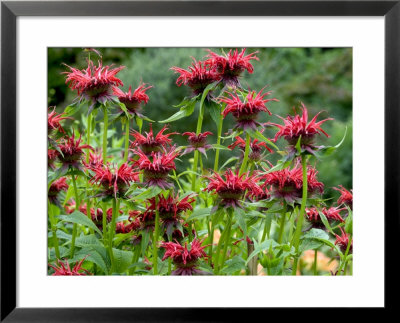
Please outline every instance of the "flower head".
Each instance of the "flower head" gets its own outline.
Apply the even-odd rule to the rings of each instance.
[[[291,204],[294,202],[299,202],[302,196],[303,179],[302,170],[298,162],[292,169],[288,168],[271,172],[264,175],[262,177],[265,181],[263,186],[270,186],[270,195],[274,198],[281,198],[285,199],[287,203]],[[307,175],[308,193],[311,195],[318,191],[322,194],[324,186],[320,181],[319,183],[316,176],[318,172],[310,165],[307,170]]]
[[[149,132],[145,132],[145,136],[135,130],[130,133],[134,138],[134,142],[133,140],[131,147],[138,147],[144,153],[150,156],[152,152],[159,152],[166,148],[171,147],[172,141],[169,137],[174,134],[178,134],[177,132],[173,132],[168,134],[163,133],[168,130],[168,126],[166,125],[162,128],[156,136],[154,136],[152,128],[152,124],[150,122],[150,127]]]
[[[87,164],[84,160],[83,162],[84,164],[87,168],[92,167],[102,166],[103,164],[103,160],[101,152],[95,152],[89,151],[89,161]]]
[[[62,177],[51,183],[48,193],[48,197],[50,202],[57,205],[59,204],[58,198],[58,194],[62,191],[67,191],[69,186],[66,181],[66,177]]]
[[[266,96],[272,93],[270,92],[262,93],[264,89],[263,89],[258,93],[255,91],[250,91],[247,95],[243,101],[236,92],[235,94],[228,92],[230,97],[224,97],[220,99],[220,102],[224,102],[227,104],[226,107],[222,113],[225,118],[230,112],[236,120],[236,126],[233,128],[240,128],[244,130],[248,129],[248,128],[256,130],[257,126],[260,126],[260,123],[256,121],[257,116],[261,111],[266,112],[271,115],[271,112],[267,108],[265,104],[270,101],[279,101],[275,98],[269,99],[265,99],[265,95]]]
[[[161,247],[165,249],[166,251],[162,260],[163,261],[168,258],[171,258],[173,262],[177,269],[172,272],[172,275],[186,275],[207,274],[206,272],[202,271],[197,268],[198,264],[198,259],[203,258],[207,258],[207,254],[203,251],[206,246],[201,246],[203,241],[201,241],[195,238],[191,243],[189,249],[186,242],[184,246],[180,245],[182,244],[171,242],[162,242]]]
[[[83,263],[87,256],[75,264],[75,266],[71,269],[67,259],[65,262],[60,261],[62,260],[57,259],[58,266],[49,264],[50,267],[54,269],[55,272],[51,275],[54,276],[84,276],[88,274],[92,274],[87,270],[81,267]]]
[[[48,167],[54,170],[55,169],[55,165],[54,164],[57,159],[59,152],[57,150],[49,149],[48,150]]]
[[[188,136],[189,146],[187,146],[187,147],[182,154],[183,155],[191,152],[197,150],[206,156],[206,149],[209,149],[213,147],[209,144],[207,144],[207,139],[205,138],[209,135],[212,135],[212,133],[208,131],[205,132],[197,134],[194,132],[187,132],[183,133],[184,136]]]
[[[170,69],[174,71],[179,74],[180,74],[176,82],[177,86],[185,85],[189,86],[193,91],[197,95],[202,93],[208,85],[212,83],[221,79],[221,76],[217,73],[215,69],[211,69],[205,63],[201,61],[197,61],[192,57],[193,61],[192,66],[189,66],[187,70],[175,66]]]
[[[262,158],[263,153],[263,149],[266,149],[269,153],[273,153],[273,150],[270,149],[265,142],[259,142],[257,138],[252,141],[250,141],[250,147],[251,151],[249,153],[248,157],[250,161],[257,162]],[[243,159],[246,145],[246,143],[244,139],[238,136],[236,138],[236,141],[232,144],[227,147],[233,150],[235,147],[239,147],[241,151],[241,159]]]
[[[349,242],[350,236],[350,234],[346,233],[343,229],[342,227],[339,227],[341,234],[340,236],[336,234],[335,233],[336,238],[335,245],[337,244],[340,248],[342,252],[345,252],[347,250]],[[351,241],[351,244],[349,248],[349,254],[353,253],[352,252],[353,246],[353,241]]]
[[[132,93],[132,88],[130,85],[128,92],[124,92],[117,87],[113,87],[113,94],[117,96],[120,102],[124,104],[126,108],[129,113],[135,116],[144,117],[141,113],[142,104],[147,104],[149,100],[149,96],[145,92],[154,86],[149,86],[145,83],[141,83]],[[121,111],[121,114],[124,114],[124,111]]]
[[[322,221],[319,210],[317,208],[313,207],[311,208],[306,208],[306,217],[308,221],[312,224],[312,227],[317,228],[324,228],[325,226]],[[341,215],[340,214],[341,211],[346,210],[346,208],[342,208],[334,207],[327,208],[323,207],[321,211],[329,222],[338,221],[343,223],[344,221]]]
[[[257,184],[259,178],[255,175],[250,175],[246,172],[239,176],[239,169],[234,174],[230,168],[224,174],[225,179],[222,178],[218,173],[214,173],[212,176],[208,177],[209,181],[208,187],[203,190],[210,191],[215,191],[218,195],[221,200],[221,205],[225,207],[241,207],[241,203],[240,201],[244,199],[246,191],[248,192],[249,196],[258,196],[263,194],[262,190]]]
[[[254,71],[252,64],[249,62],[252,60],[259,60],[256,54],[259,52],[254,52],[248,55],[244,55],[246,50],[245,48],[239,53],[238,49],[233,50],[231,49],[228,54],[220,55],[209,50],[208,58],[205,63],[211,67],[209,68],[215,69],[222,79],[225,85],[231,87],[235,87],[240,86],[239,77],[246,69],[250,74]]]
[[[49,113],[48,114],[48,131],[49,133],[55,130],[58,130],[59,132],[64,134],[65,132],[60,123],[60,121],[67,119],[73,119],[70,117],[64,117],[65,113],[57,114],[55,111],[56,108],[54,107],[53,111]]]
[[[80,70],[66,65],[70,70],[70,72],[63,72],[67,75],[66,82],[72,90],[76,90],[80,100],[86,100],[91,102],[93,107],[96,102],[97,102],[103,105],[107,101],[112,99],[113,93],[113,87],[118,86],[123,86],[123,82],[115,76],[125,67],[121,66],[112,70],[111,66],[103,66],[100,60],[97,67],[92,61],[89,61],[87,69]]]
[[[90,181],[92,183],[96,183],[101,185],[104,191],[98,196],[112,196],[115,198],[120,197],[120,198],[124,197],[128,189],[131,182],[139,181],[138,172],[134,172],[133,166],[129,166],[128,163],[123,163],[119,168],[113,167],[109,164],[105,165],[90,166],[88,167],[94,174]]]
[[[86,145],[81,145],[81,140],[82,142],[81,135],[76,141],[74,133],[72,136],[67,138],[63,138],[59,148],[62,153],[58,155],[58,158],[63,165],[65,169],[71,166],[75,168],[81,169],[81,161],[83,153],[83,149],[89,149],[93,150],[92,146]]]
[[[162,152],[151,152],[150,156],[147,155],[139,149],[134,151],[140,158],[134,163],[139,169],[143,171],[144,178],[143,178],[145,186],[157,186],[163,189],[171,188],[173,184],[168,182],[167,180],[169,172],[176,169],[174,160],[179,154],[175,149],[174,145],[168,152],[165,150]]]
[[[321,112],[317,113],[308,123],[308,112],[306,106],[301,102],[302,107],[301,108],[303,113],[302,116],[297,114],[293,117],[289,116],[285,119],[279,116],[278,117],[282,119],[284,123],[283,125],[278,124],[274,123],[267,123],[273,125],[279,128],[279,130],[275,136],[274,141],[277,141],[280,137],[284,137],[293,148],[297,143],[301,135],[301,142],[300,140],[301,147],[311,153],[313,153],[314,146],[313,145],[316,134],[323,134],[328,137],[330,136],[320,127],[323,123],[329,120],[334,120],[331,118],[329,118],[316,122],[317,117]]]
[[[341,195],[338,200],[337,203],[339,205],[345,204],[346,205],[351,209],[352,209],[353,199],[352,189],[351,192],[346,189],[341,185],[339,185],[339,188],[334,187],[333,189],[338,191],[342,194]]]

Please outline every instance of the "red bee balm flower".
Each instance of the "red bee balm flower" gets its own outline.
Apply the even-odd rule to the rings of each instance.
[[[248,173],[244,173],[241,175],[238,174],[239,170],[237,170],[234,174],[230,168],[224,173],[225,181],[218,173],[214,173],[211,177],[207,177],[210,181],[207,188],[203,190],[210,191],[215,191],[218,195],[221,200],[221,205],[225,207],[241,207],[240,200],[244,199],[244,196],[247,190],[250,196],[258,196],[263,194],[262,189],[256,184],[260,179],[254,175],[249,175]]]
[[[333,189],[334,189],[340,192],[341,194],[341,195],[337,202],[338,205],[344,204],[348,206],[351,210],[352,209],[353,199],[352,189],[351,192],[346,189],[341,185],[339,185],[339,188],[334,187]]]
[[[321,133],[328,137],[330,136],[320,127],[323,123],[329,120],[333,120],[332,118],[328,118],[318,122],[316,122],[317,117],[321,112],[314,116],[308,124],[308,112],[306,106],[301,102],[302,107],[301,108],[303,112],[302,116],[297,114],[293,117],[289,116],[285,119],[279,116],[278,117],[282,119],[285,125],[281,125],[274,123],[267,123],[273,125],[279,128],[279,130],[275,136],[274,141],[277,141],[279,137],[284,137],[293,148],[297,143],[301,135],[301,147],[311,153],[313,153],[314,148],[313,143],[316,134],[321,134]]]
[[[117,170],[114,166],[114,171],[111,170],[111,166],[109,164],[105,165],[89,166],[88,169],[94,172],[93,176],[89,182],[101,184],[104,190],[97,196],[111,196],[123,198],[125,194],[128,189],[131,182],[138,181],[138,172],[133,171],[133,167],[128,165],[128,163],[123,163]]]
[[[149,96],[145,92],[154,86],[145,86],[148,84],[142,83],[139,87],[132,92],[132,88],[130,85],[128,92],[124,92],[117,87],[113,87],[113,94],[117,96],[120,102],[124,104],[126,108],[129,113],[135,116],[144,117],[140,112],[142,103],[147,104],[149,100]],[[121,114],[124,114],[124,111],[121,111]]]
[[[62,168],[66,169],[71,166],[80,170],[83,170],[81,166],[81,161],[83,153],[83,149],[89,149],[93,150],[92,146],[86,145],[80,145],[81,141],[81,135],[76,141],[73,133],[72,137],[68,137],[67,139],[63,139],[62,143],[58,146],[62,153],[58,155],[58,159],[60,160],[63,165]]]
[[[271,113],[264,104],[270,101],[279,101],[275,98],[269,99],[264,99],[265,95],[266,96],[272,93],[271,92],[267,92],[262,95],[263,89],[258,93],[256,95],[256,91],[250,91],[242,103],[241,99],[236,92],[236,94],[228,93],[230,96],[230,98],[221,98],[219,102],[224,102],[227,104],[226,107],[222,113],[225,118],[230,112],[235,118],[237,125],[233,128],[240,128],[244,130],[248,128],[256,130],[257,126],[262,125],[256,121],[259,111],[267,112],[270,116]]]
[[[190,249],[188,249],[186,242],[184,247],[178,243],[170,242],[162,242],[161,247],[166,249],[166,251],[162,260],[163,261],[168,258],[171,258],[174,264],[178,268],[170,274],[175,275],[202,275],[209,274],[196,268],[198,265],[198,259],[203,258],[207,258],[207,254],[203,250],[208,246],[201,246],[203,241],[197,240],[196,238],[190,243]]]
[[[111,66],[103,66],[101,61],[98,62],[98,66],[95,66],[93,62],[89,61],[87,69],[81,70],[66,65],[72,72],[65,72],[62,74],[67,74],[66,82],[72,90],[76,90],[80,97],[78,101],[85,100],[92,102],[91,109],[97,101],[98,102],[103,105],[108,100],[112,100],[113,92],[113,86],[123,86],[123,82],[115,76],[125,67],[121,66],[117,68],[111,69]]]
[[[165,125],[154,138],[154,136],[152,128],[152,124],[150,122],[150,127],[149,132],[145,132],[146,136],[143,135],[135,130],[130,133],[135,139],[132,143],[131,147],[139,147],[142,152],[149,155],[153,152],[158,152],[163,150],[163,148],[171,147],[172,140],[169,138],[171,135],[178,134],[177,132],[173,132],[168,134],[164,134],[165,131],[169,129],[167,125]]]
[[[53,131],[53,130],[57,130],[61,133],[65,133],[65,132],[60,123],[60,121],[67,119],[73,119],[70,117],[64,117],[65,113],[62,113],[57,115],[55,111],[56,108],[54,107],[53,111],[48,114],[48,131],[49,133]]]
[[[158,186],[163,189],[171,188],[173,184],[167,182],[167,178],[169,173],[172,169],[176,170],[174,160],[178,155],[178,153],[173,146],[169,152],[152,152],[150,157],[145,154],[145,153],[140,150],[133,151],[140,157],[135,163],[143,172],[144,178],[143,178],[145,186]]]
[[[265,179],[264,186],[271,186],[270,195],[274,198],[281,198],[285,199],[287,203],[291,204],[294,202],[300,202],[302,195],[303,180],[302,177],[302,170],[298,162],[293,169],[285,168],[287,169],[280,170],[265,174],[262,178]],[[309,166],[307,172],[308,193],[310,196],[318,191],[322,194],[324,186],[323,183],[318,182],[316,177],[317,171],[313,167]]]
[[[310,208],[306,208],[306,217],[308,221],[312,224],[312,227],[317,228],[323,228],[325,227],[321,219],[318,209],[314,207]],[[324,207],[321,211],[329,222],[338,221],[339,221],[343,223],[344,221],[340,214],[341,211],[346,210],[346,208],[331,207],[328,209]]]
[[[74,267],[71,269],[67,259],[64,263],[61,260],[57,259],[57,262],[59,266],[49,264],[49,266],[55,270],[55,272],[51,275],[54,276],[84,276],[88,274],[92,274],[87,270],[81,267],[86,257],[85,258],[76,263]]]
[[[59,152],[55,150],[51,149],[48,149],[48,167],[54,170],[55,169],[55,165],[54,164],[58,156]]]
[[[341,235],[342,236],[335,234],[336,238],[335,244],[337,244],[340,248],[342,252],[345,252],[347,249],[349,243],[350,235],[347,233],[340,227]],[[351,244],[349,248],[349,254],[353,253],[352,252],[353,247],[353,243],[351,240]]]
[[[267,150],[269,151],[267,152],[273,153],[273,150],[270,149],[265,142],[260,142],[256,139],[254,139],[254,140],[250,142],[250,146],[251,150],[248,157],[250,161],[257,162],[263,157],[262,154],[263,148]],[[237,140],[232,144],[227,147],[233,150],[233,149],[238,146],[240,148],[241,152],[241,159],[243,159],[245,150],[246,144],[245,140],[238,136],[238,137],[234,138]]]
[[[212,135],[212,133],[208,131],[206,132],[197,134],[194,132],[187,132],[183,133],[183,135],[188,136],[189,146],[187,146],[187,147],[182,154],[183,155],[184,155],[191,152],[195,150],[197,150],[206,156],[206,149],[209,149],[213,147],[207,143],[206,140],[207,135]]]
[[[239,53],[237,49],[234,50],[230,50],[227,54],[223,55],[219,55],[209,50],[208,49],[209,55],[206,57],[210,57],[205,62],[211,69],[215,69],[222,79],[225,85],[232,87],[240,86],[239,77],[246,69],[250,74],[254,71],[252,64],[249,62],[252,60],[259,60],[256,54],[259,52],[254,52],[250,54],[245,56],[246,49],[244,49]]]
[[[214,69],[210,69],[205,63],[201,61],[197,61],[193,58],[192,66],[188,67],[188,70],[178,67],[173,67],[170,69],[180,74],[176,82],[178,86],[184,85],[188,85],[193,91],[197,95],[202,93],[208,85],[212,83],[221,79],[221,77]]]
[[[49,201],[53,204],[59,205],[58,196],[59,192],[63,191],[67,191],[69,186],[66,182],[66,178],[64,177],[63,177],[56,180],[51,184],[49,189],[48,194]]]

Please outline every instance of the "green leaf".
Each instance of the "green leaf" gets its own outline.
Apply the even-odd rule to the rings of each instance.
[[[114,268],[115,272],[120,273],[122,273],[127,270],[132,261],[133,256],[133,252],[117,249],[113,248],[114,262]]]
[[[228,164],[234,161],[238,160],[238,157],[232,157],[228,159],[220,168],[220,170],[227,166]]]
[[[214,144],[211,146],[215,149],[228,150],[232,150],[227,147],[219,144],[218,144]]]
[[[353,219],[352,212],[350,208],[346,206],[348,210],[348,215],[345,221],[345,231],[350,234],[352,234],[353,223]]]
[[[295,147],[299,155],[300,155],[302,151],[301,146],[301,136],[302,138],[301,134],[297,142]]]
[[[318,211],[322,222],[323,222],[324,225],[331,234],[335,234],[334,233],[325,215],[320,211]]]
[[[193,221],[195,219],[200,219],[209,216],[211,213],[211,208],[201,208],[196,210],[188,217],[187,221]]]
[[[260,244],[258,244],[255,240],[255,247],[254,251],[250,254],[246,262],[246,266],[250,260],[256,255],[260,252],[268,249],[276,247],[278,244],[278,243],[271,239],[267,239],[269,240],[266,240]]]
[[[186,105],[183,105],[180,109],[180,110],[170,117],[162,121],[159,121],[159,123],[167,123],[175,121],[181,119],[181,118],[190,116],[194,111],[196,100],[190,100],[192,101],[188,101]]]
[[[109,269],[109,263],[107,266],[107,262],[99,252],[91,246],[87,246],[77,252],[76,256],[80,258],[86,257],[86,260],[94,263],[106,274],[108,273]]]
[[[95,235],[82,235],[78,237],[75,242],[76,246],[83,247],[90,245],[102,245],[102,243],[97,239]]]
[[[337,145],[333,146],[320,146],[318,150],[318,151],[315,152],[315,155],[319,158],[321,158],[329,156],[333,154],[343,143],[346,137],[347,133],[347,127],[346,127],[344,135],[342,139]]]
[[[224,266],[220,272],[222,274],[232,275],[234,273],[246,269],[246,263],[244,259],[239,256],[236,256],[231,259],[226,260]]]
[[[68,215],[61,215],[57,217],[62,221],[75,223],[91,228],[101,235],[102,235],[101,231],[99,230],[92,220],[82,213],[78,211],[74,211],[74,212]]]
[[[247,129],[246,131],[251,137],[259,140],[260,141],[264,142],[268,144],[277,150],[279,150],[279,148],[270,140],[263,135],[258,131],[255,131],[251,129]]]
[[[67,106],[64,110],[65,116],[71,116],[75,114],[80,108],[82,104],[77,101]]]
[[[134,197],[133,198],[132,200],[138,201],[142,201],[148,199],[149,199],[159,194],[162,190],[160,187],[156,186],[153,186],[149,188],[145,190],[145,191]]]
[[[135,119],[137,125],[139,129],[139,132],[141,132],[143,124],[143,119],[140,118],[136,116]]]
[[[212,119],[215,123],[217,127],[218,128],[220,121],[221,117],[222,119],[221,109],[220,105],[213,101],[209,101],[206,103],[206,107],[210,113],[210,115]]]
[[[245,219],[246,214],[245,213],[243,209],[239,208],[235,208],[234,210],[234,214],[236,218],[240,228],[241,228],[243,232],[243,236],[246,237],[247,235],[247,227]]]
[[[329,240],[329,236],[324,230],[312,228],[308,233],[304,235],[303,239],[310,239],[318,241],[329,246],[337,251],[341,258],[343,258],[343,254],[342,253],[336,245],[330,241]]]

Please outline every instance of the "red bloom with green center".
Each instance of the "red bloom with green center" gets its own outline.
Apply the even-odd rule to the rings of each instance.
[[[91,102],[92,104],[88,111],[92,109],[96,102],[104,105],[106,101],[113,99],[113,86],[123,86],[123,82],[115,76],[125,67],[121,66],[112,70],[111,66],[103,66],[100,60],[97,67],[92,61],[89,61],[87,69],[80,70],[66,65],[70,70],[70,72],[63,72],[67,75],[66,82],[72,90],[76,90],[79,97],[79,101],[86,100]]]
[[[142,172],[143,170],[143,179],[145,186],[157,186],[165,190],[166,189],[170,188],[174,185],[167,181],[169,172],[176,169],[174,160],[180,154],[175,150],[175,146],[173,146],[170,151],[156,152],[151,152],[150,156],[147,155],[139,149],[133,151],[140,157],[135,163]]]
[[[59,152],[55,150],[51,149],[48,149],[48,167],[54,170],[55,169],[55,165],[54,164],[57,159]]]
[[[162,260],[163,261],[168,258],[171,258],[174,264],[177,268],[170,274],[175,275],[204,275],[209,273],[202,271],[197,268],[198,264],[198,260],[201,258],[207,258],[207,255],[204,250],[207,246],[201,246],[203,241],[201,241],[195,238],[191,243],[189,249],[186,242],[184,246],[180,245],[182,244],[171,242],[162,242],[161,247],[165,249],[166,251]]]
[[[251,150],[248,157],[250,161],[257,162],[262,159],[263,155],[263,151],[264,149],[268,150],[269,153],[273,153],[273,150],[270,149],[265,142],[259,142],[257,138],[252,141],[250,141],[250,148]],[[241,160],[243,159],[246,145],[246,143],[244,139],[238,136],[236,138],[236,141],[232,144],[227,147],[233,150],[235,147],[239,147],[241,151]]]
[[[285,119],[279,116],[278,117],[282,119],[284,123],[284,125],[269,122],[268,124],[273,125],[279,128],[279,130],[276,134],[274,139],[275,143],[280,137],[284,137],[292,147],[294,149],[301,135],[301,147],[311,153],[313,153],[313,150],[317,147],[314,147],[314,139],[317,134],[324,134],[327,138],[329,135],[320,127],[323,123],[329,120],[334,120],[331,118],[329,118],[316,122],[317,117],[321,112],[317,113],[308,123],[308,112],[306,106],[301,102],[302,107],[301,108],[303,113],[302,116],[297,114],[293,117],[289,116]]]
[[[256,197],[263,194],[263,190],[257,185],[259,178],[255,175],[250,175],[246,172],[239,176],[239,169],[234,174],[230,168],[224,174],[225,179],[222,178],[218,173],[214,173],[212,176],[208,177],[209,181],[208,187],[203,190],[210,191],[215,191],[218,195],[221,200],[221,205],[225,207],[241,207],[241,203],[240,201],[244,199],[247,190],[249,196]]]
[[[81,267],[86,257],[81,260],[75,264],[75,266],[71,269],[67,259],[65,262],[60,261],[62,260],[57,259],[58,266],[49,264],[49,267],[53,268],[55,272],[51,275],[54,276],[84,276],[88,274],[92,274],[87,270]]]
[[[220,55],[209,50],[208,58],[205,63],[212,69],[215,69],[222,79],[225,85],[231,87],[235,87],[240,86],[239,77],[246,69],[250,74],[254,72],[253,65],[249,62],[252,60],[259,60],[256,54],[259,52],[254,52],[248,55],[244,55],[246,50],[245,48],[239,53],[238,49],[233,50],[231,49],[228,54]]]
[[[144,117],[141,113],[142,104],[147,104],[149,100],[149,96],[145,92],[154,86],[149,86],[145,83],[141,83],[132,93],[132,88],[130,85],[128,92],[124,92],[117,87],[113,87],[113,94],[117,96],[120,102],[124,104],[126,108],[129,113],[135,116]],[[121,110],[121,114],[124,115],[125,112]]]
[[[350,235],[351,234],[346,233],[341,227],[339,227],[341,234],[340,236],[336,234],[335,233],[336,238],[335,245],[337,244],[340,248],[342,252],[345,252],[347,249],[349,243]],[[351,254],[352,253],[353,245],[353,241],[351,241],[351,244],[349,248],[349,252],[347,253]]]
[[[81,165],[81,161],[83,153],[83,149],[89,149],[93,150],[92,146],[86,145],[81,145],[81,140],[82,142],[81,136],[75,140],[74,133],[72,136],[67,138],[63,138],[59,148],[62,153],[58,155],[58,158],[63,165],[62,168],[66,169],[70,166],[78,169],[83,171]]]
[[[94,183],[100,184],[103,188],[103,192],[102,192],[96,196],[110,196],[123,198],[129,187],[131,182],[138,181],[139,177],[138,176],[139,173],[134,171],[133,166],[129,166],[128,163],[123,163],[118,169],[114,166],[112,168],[110,164],[104,165],[100,165],[92,167],[88,167],[88,169],[95,173],[89,182]]]
[[[65,177],[61,177],[53,182],[50,186],[48,193],[48,197],[50,202],[53,204],[59,205],[60,204],[58,200],[58,194],[62,191],[67,191],[69,186],[66,182],[66,178]]]
[[[207,144],[207,139],[205,138],[209,135],[212,135],[212,133],[208,131],[207,132],[199,133],[198,135],[194,132],[187,132],[183,133],[183,135],[188,136],[189,146],[187,146],[187,147],[182,154],[183,155],[194,151],[197,150],[203,154],[207,157],[206,153],[206,149],[209,149],[213,147],[209,144]]]
[[[226,107],[222,113],[225,118],[230,112],[236,119],[236,126],[233,128],[240,128],[244,130],[248,129],[248,128],[256,130],[257,127],[261,125],[261,124],[255,120],[260,112],[266,112],[270,115],[272,114],[268,109],[265,104],[270,101],[279,101],[275,98],[269,99],[265,99],[265,95],[266,96],[272,93],[270,92],[262,93],[264,89],[263,89],[258,93],[255,91],[250,91],[247,95],[243,102],[238,94],[228,93],[230,98],[226,97],[220,99],[220,102],[223,102],[227,104]]]
[[[353,199],[352,189],[351,192],[346,189],[341,185],[339,185],[339,188],[334,187],[333,189],[339,191],[341,194],[340,198],[338,199],[337,204],[340,205],[344,204],[348,206],[351,210],[352,209]]]
[[[173,67],[170,69],[180,74],[176,82],[177,86],[185,85],[189,86],[193,91],[197,95],[202,93],[208,85],[220,80],[221,76],[217,73],[215,69],[210,69],[205,63],[201,61],[197,61],[192,57],[193,61],[192,66],[189,66],[187,70],[179,67]]]
[[[281,198],[285,199],[287,203],[291,204],[295,202],[301,202],[303,181],[302,169],[298,163],[291,169],[287,168],[269,173],[262,176],[265,181],[263,185],[266,186],[271,186],[270,193],[271,197],[279,199]],[[316,176],[318,172],[313,167],[309,166],[307,170],[308,195],[311,196],[319,191],[321,193],[323,192],[324,184],[318,181]]]
[[[173,132],[168,134],[164,134],[165,131],[169,129],[167,125],[165,125],[154,138],[154,136],[152,128],[152,124],[150,122],[150,128],[149,132],[145,132],[145,136],[135,130],[129,134],[134,137],[134,141],[132,142],[131,147],[138,147],[144,153],[150,156],[152,152],[160,152],[166,148],[171,147],[172,141],[169,137],[174,134],[178,134],[177,132]]]
[[[307,220],[311,223],[312,227],[317,228],[325,228],[325,225],[323,223],[318,209],[314,207],[310,208],[306,208],[306,216]],[[321,211],[329,222],[338,221],[343,223],[344,221],[340,213],[341,212],[347,209],[345,208],[331,207],[327,209],[327,208],[324,207]]]
[[[55,130],[58,130],[59,132],[64,134],[65,132],[60,123],[60,121],[67,119],[73,119],[70,117],[64,117],[65,113],[57,114],[55,111],[56,108],[54,107],[53,111],[48,114],[48,131],[49,133]]]

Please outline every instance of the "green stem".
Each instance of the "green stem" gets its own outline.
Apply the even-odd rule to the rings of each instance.
[[[108,112],[106,107],[103,107],[104,116],[103,133],[103,144],[102,148],[103,152],[103,163],[106,164],[107,154],[107,139],[108,121]]]
[[[103,238],[105,241],[106,237],[107,220],[107,207],[105,202],[104,202],[102,207],[103,211],[102,222]]]
[[[239,175],[243,174],[247,168],[247,164],[250,147],[250,136],[247,132],[246,134],[246,143],[244,156],[241,167],[240,168]]]
[[[300,211],[299,216],[296,227],[296,230],[294,236],[294,241],[293,246],[294,244],[296,256],[294,260],[292,272],[292,275],[296,275],[297,271],[298,261],[299,257],[298,253],[299,249],[300,239],[302,226],[304,219],[304,215],[307,199],[308,186],[307,179],[307,159],[305,155],[301,155],[301,159],[303,176],[303,182],[302,199]]]
[[[172,261],[172,259],[170,258],[168,258],[168,275],[171,275]]]
[[[222,132],[223,123],[222,108],[219,117],[219,123],[217,129],[217,145],[220,145]],[[218,171],[219,161],[219,157],[220,149],[216,149],[214,164],[214,172],[216,172]]]
[[[214,222],[211,216],[210,227],[211,225],[209,236],[209,245],[210,243],[209,250],[209,256],[210,254],[209,260],[209,264],[211,267],[212,261],[212,253],[213,249],[214,233]]]
[[[338,271],[338,275],[342,275],[341,274],[342,269],[347,262],[347,256],[349,252],[352,240],[352,238],[351,236],[348,240],[347,248],[346,249],[345,253],[343,257],[344,260],[342,261]]]
[[[228,212],[228,222],[226,230],[226,235],[224,241],[224,249],[223,249],[221,262],[218,267],[218,273],[223,266],[224,265],[227,254],[228,245],[230,244],[231,236],[232,218],[232,214],[229,214]]]
[[[280,229],[278,239],[278,243],[281,244],[282,242],[283,234],[285,226],[286,213],[282,213],[281,216]]]
[[[87,145],[89,145],[90,146],[92,126],[92,113],[89,113],[87,123],[88,123],[87,132]],[[87,210],[87,216],[91,221],[91,199],[89,198],[88,197],[86,202]],[[87,178],[86,185],[86,195],[89,196],[89,189],[90,187],[89,178]],[[88,147],[86,154],[86,163],[89,163],[90,157],[89,159],[90,154],[90,150]],[[94,233],[94,229],[90,229],[90,233],[92,234]]]
[[[75,243],[77,232],[77,223],[74,223],[73,225],[73,229],[72,236],[70,254],[70,258],[73,258],[74,256],[75,247]],[[76,204],[75,210],[79,211],[80,202],[77,188],[76,181],[74,175],[71,176],[72,179],[75,196]]]
[[[53,215],[52,206],[49,201],[48,206],[48,211],[50,222],[52,233],[53,242],[55,250],[55,254],[57,259],[61,259],[60,258],[59,246],[56,232],[57,229],[56,224],[57,224]]]
[[[155,221],[155,226],[153,240],[153,274],[156,275],[158,274],[158,257],[157,253],[158,249],[158,245],[159,225],[159,220],[158,201],[158,196],[156,196],[155,199],[155,212],[156,216]]]
[[[223,242],[224,242],[227,230],[227,226],[225,226],[224,230],[220,236],[215,255],[214,264],[214,273],[217,274],[219,269],[218,267],[220,254],[221,253],[221,249]]]
[[[266,218],[264,223],[264,227],[261,241],[262,242],[264,241],[266,236],[267,236],[269,240],[269,233],[270,227],[268,219]]]
[[[313,272],[314,276],[318,275],[317,265],[318,255],[318,249],[315,249],[314,254],[313,270]]]
[[[199,152],[196,150],[195,149],[194,156],[193,170],[192,181],[192,191],[196,191],[196,176],[198,160],[199,156]],[[201,131],[203,119],[204,111],[204,104],[200,104],[200,107],[198,120],[197,124],[196,133],[197,135],[202,132]]]
[[[128,159],[129,151],[129,136],[130,126],[130,122],[128,118],[126,118],[125,136],[124,159],[124,163],[126,163]]]
[[[109,235],[109,247],[111,262],[112,264],[111,268],[111,272],[112,274],[115,268],[115,264],[113,252],[113,239],[115,234],[116,228],[116,219],[119,214],[119,202],[117,199],[113,198],[112,203],[112,218],[110,230]]]

